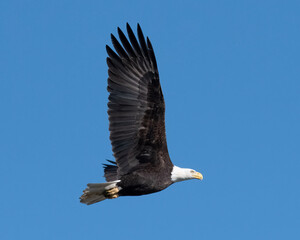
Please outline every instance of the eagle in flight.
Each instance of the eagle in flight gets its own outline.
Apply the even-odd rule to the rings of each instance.
[[[192,169],[178,167],[173,164],[169,156],[166,139],[165,126],[165,104],[160,82],[156,59],[152,45],[148,38],[145,40],[143,33],[139,24],[137,26],[137,39],[129,24],[127,22],[127,31],[128,39],[119,27],[118,30],[120,43],[112,33],[111,38],[115,52],[107,45],[108,85],[109,98],[108,107],[110,138],[115,159],[104,165],[104,175],[107,182],[103,183],[89,183],[80,198],[80,202],[90,205],[108,199],[112,199],[122,196],[138,196],[158,192],[177,182],[190,179],[203,179],[202,174]]]

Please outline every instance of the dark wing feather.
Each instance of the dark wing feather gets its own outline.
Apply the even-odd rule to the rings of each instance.
[[[107,51],[108,55],[107,62],[109,69],[108,88],[109,96],[108,111],[110,124],[109,126],[111,143],[118,168],[118,175],[120,176],[128,173],[134,169],[150,166],[162,167],[166,165],[172,165],[168,153],[165,132],[165,107],[164,100],[160,84],[156,61],[152,46],[148,38],[146,42],[140,26],[138,25],[138,42],[130,26],[127,23],[127,30],[130,42],[127,39],[123,32],[118,27],[118,33],[122,46],[112,34],[112,42],[117,54],[111,48],[107,46]]]

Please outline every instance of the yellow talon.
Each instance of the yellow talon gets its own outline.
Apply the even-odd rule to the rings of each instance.
[[[105,193],[105,197],[109,199],[114,199],[120,196],[118,194],[119,190],[116,186],[115,188],[113,188],[109,190],[108,189]]]
[[[119,192],[119,190],[116,186],[115,188],[113,188],[109,190],[108,190],[105,192],[109,195],[113,195]]]

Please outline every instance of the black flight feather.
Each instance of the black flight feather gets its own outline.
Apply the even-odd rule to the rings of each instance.
[[[135,57],[136,59],[136,54],[135,54],[133,49],[123,32],[122,32],[120,28],[118,28],[118,34],[121,41],[123,45],[130,57],[134,59]]]
[[[121,59],[123,58],[129,61],[129,58],[127,54],[123,48],[119,43],[118,41],[112,33],[111,36],[111,37],[113,45],[116,50],[118,54],[121,58]]]
[[[139,24],[137,26],[137,31],[140,44],[141,47],[143,52],[144,57],[146,57],[146,61],[144,62],[149,63],[148,49],[147,48],[145,40],[143,33]]]
[[[127,22],[127,30],[130,41],[134,49],[138,56],[142,56],[142,53],[138,42],[129,24]]]

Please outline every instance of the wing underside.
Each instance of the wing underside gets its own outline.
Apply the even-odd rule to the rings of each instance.
[[[167,152],[167,148],[165,132],[165,107],[164,100],[160,84],[156,61],[151,43],[148,37],[146,42],[139,24],[137,28],[138,41],[130,27],[127,23],[128,40],[122,31],[118,27],[118,33],[122,46],[119,42],[112,34],[111,36],[113,45],[115,49],[116,53],[108,46],[106,46],[108,55],[107,62],[109,68],[108,73],[108,86],[109,98],[108,107],[110,138],[114,155],[118,168],[118,175],[122,175],[127,174],[130,170],[146,165],[151,165],[162,164],[162,161],[170,161]],[[167,155],[167,159],[160,154],[162,151]]]

